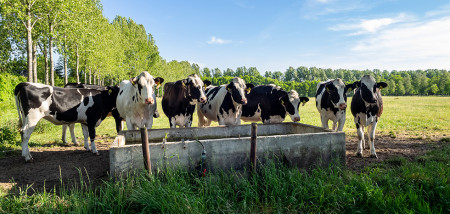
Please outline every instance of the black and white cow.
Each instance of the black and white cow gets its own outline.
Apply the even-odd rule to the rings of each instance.
[[[362,157],[363,143],[365,148],[364,131],[364,127],[368,126],[368,138],[370,149],[370,157],[378,158],[377,156],[374,145],[375,132],[379,117],[380,117],[383,111],[383,103],[382,98],[380,90],[388,85],[384,82],[376,82],[374,78],[370,75],[366,75],[361,78],[362,79],[354,84],[359,88],[356,89],[352,99],[351,106],[351,110],[354,117],[354,121],[356,125],[358,137],[359,141],[356,154],[357,156]]]
[[[254,88],[253,84],[246,84],[244,80],[238,77],[234,77],[228,85],[214,86],[208,86],[205,91],[206,92],[207,102],[199,104],[197,109],[198,119],[198,126],[201,127],[210,125],[212,121],[218,121],[219,125],[239,125],[242,111],[242,105],[247,104],[246,91],[249,88]]]
[[[64,86],[64,88],[84,88],[91,89],[104,90],[109,89],[107,88],[109,87],[105,86],[94,85],[88,84],[69,83]],[[71,133],[72,142],[76,145],[78,145],[75,135],[74,131],[74,127],[75,123],[67,125],[63,125],[62,130],[62,140],[64,144],[67,144],[66,137],[67,127],[69,127],[70,135]],[[116,108],[113,108],[112,112],[111,110],[111,115],[114,117],[116,125],[116,131],[118,132],[122,130],[122,125],[121,123],[122,119]],[[82,126],[84,138],[84,141],[87,142],[88,138],[88,131],[86,126]]]
[[[156,97],[153,87],[162,83],[164,79],[159,77],[155,78],[147,72],[145,71],[136,77],[121,82],[119,87],[120,91],[116,101],[118,111],[122,118],[125,118],[128,130],[132,130],[139,128],[147,127],[147,129],[151,129],[153,122],[153,118],[157,110]]]
[[[185,79],[174,82],[170,82],[165,84],[164,89],[164,94],[162,100],[162,108],[165,114],[169,118],[170,128],[176,128],[176,126],[183,127],[191,127],[192,123],[193,115],[197,102],[205,103],[207,99],[204,91],[203,82],[197,74],[193,74],[195,75],[190,75]]]
[[[333,80],[328,80],[324,82],[318,83],[317,87],[316,96],[316,106],[320,114],[321,119],[322,127],[327,129],[329,128],[328,123],[329,120],[333,121],[333,131],[342,131],[345,123],[346,118],[347,98],[346,93],[349,92],[355,88],[354,84],[345,85],[341,79],[338,78]],[[339,125],[336,124],[339,123]]]
[[[290,115],[292,121],[296,122],[300,121],[299,108],[300,103],[304,104],[310,100],[306,97],[299,97],[298,93],[294,90],[287,92],[283,90],[279,87],[272,84],[270,85],[263,85],[255,86],[247,95],[248,104],[242,106],[242,111],[241,120],[255,122],[261,121],[264,123],[279,123],[285,121],[286,114]]]
[[[57,125],[62,125],[66,124],[79,123],[87,127],[91,144],[91,148],[86,141],[84,146],[86,150],[90,150],[95,154],[99,155],[94,142],[96,133],[95,128],[104,120],[107,115],[116,105],[116,100],[119,90],[117,87],[109,87],[105,90],[87,89],[78,89],[54,87],[37,83],[21,83],[16,86],[14,91],[17,109],[19,114],[19,121],[21,128],[20,132],[22,140],[22,155],[27,162],[33,160],[28,148],[28,142],[33,131],[39,120],[43,118]]]

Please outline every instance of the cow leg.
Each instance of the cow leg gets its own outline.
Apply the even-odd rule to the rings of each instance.
[[[64,145],[67,145],[66,136],[67,129],[68,125],[62,125],[62,141]]]
[[[74,144],[74,145],[78,146],[79,144],[76,139],[75,133],[74,129],[75,131],[75,125],[74,123],[72,124],[67,125],[69,126],[69,130],[71,135],[72,141]]]
[[[328,119],[324,116],[321,116],[322,127],[326,129],[329,129],[328,123]]]
[[[92,153],[93,153],[98,156],[99,154],[100,153],[96,150],[95,139],[96,134],[95,129],[95,123],[93,124],[89,124],[88,126],[89,136],[91,143],[91,149]]]
[[[171,117],[170,119],[169,117],[169,122],[170,128],[176,128],[176,121],[175,117]]]
[[[30,119],[30,117],[25,117],[23,123],[21,124],[23,124],[20,132],[22,141],[22,155],[25,159],[26,162],[32,162],[33,160],[28,147],[28,143],[31,135],[34,130],[37,123],[42,117],[37,118],[33,119]]]
[[[127,129],[130,130],[135,130],[135,126],[134,125],[131,121],[129,117],[127,117],[126,120]]]
[[[344,117],[339,120],[338,122],[339,124],[337,128],[337,131],[343,131],[343,128],[345,124],[345,115],[344,113]]]
[[[90,147],[89,146],[89,135],[88,126],[84,124],[81,124],[84,138],[84,147],[86,150],[87,151],[91,151]]]
[[[203,114],[201,110],[200,105],[197,105],[197,109],[198,123],[198,127],[208,126],[205,124],[207,123],[207,119],[206,118]]]
[[[152,127],[153,121],[153,117],[154,116],[150,115],[147,120],[146,124],[146,128],[149,129],[153,128]]]
[[[123,129],[122,123],[122,119],[118,111],[116,110],[118,109],[114,109],[112,112],[112,114],[114,118],[116,126],[116,129],[117,133]]]
[[[377,124],[376,121],[368,126],[368,138],[370,149],[370,153],[371,153],[370,157],[375,158],[377,158],[377,156],[374,145],[375,132]]]
[[[364,127],[359,125],[360,124],[356,124],[357,129],[358,141],[356,156],[358,157],[362,157],[362,145],[364,142]]]

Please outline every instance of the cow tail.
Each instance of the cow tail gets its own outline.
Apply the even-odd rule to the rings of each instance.
[[[20,96],[20,92],[15,95],[15,97],[16,107],[18,112],[19,118],[18,125],[19,123],[19,132],[22,132],[23,120],[23,112],[21,103],[19,98]]]

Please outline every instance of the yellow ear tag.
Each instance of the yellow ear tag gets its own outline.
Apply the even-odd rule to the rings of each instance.
[[[282,100],[281,99],[281,104],[284,105],[284,101]]]
[[[252,88],[248,88],[246,89],[248,94],[249,92],[250,94],[251,89]]]
[[[155,81],[155,83],[158,87],[160,84],[160,82],[159,81]]]
[[[111,94],[112,92],[111,88],[110,90],[109,88],[108,93]]]
[[[382,89],[384,88],[381,86],[379,86],[380,91]]]
[[[306,101],[302,101],[302,105],[303,107],[306,103]]]
[[[228,92],[231,92],[231,89],[229,88],[227,88]]]

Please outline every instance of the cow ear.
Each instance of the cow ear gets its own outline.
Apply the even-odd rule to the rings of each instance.
[[[378,81],[377,86],[380,90],[388,86],[387,83],[383,82],[379,82]]]
[[[354,83],[350,84],[347,84],[346,87],[346,92],[348,93],[355,89],[356,88],[356,84]]]
[[[230,93],[232,89],[232,88],[234,85],[234,83],[233,82],[229,83],[226,87],[226,88]]]
[[[132,84],[134,86],[136,84],[137,80],[137,79],[138,78],[134,77],[129,80]]]
[[[208,80],[204,80],[203,82],[206,88],[207,87],[210,85],[211,85],[211,81]]]
[[[309,100],[309,98],[307,97],[300,97],[300,101],[302,104],[302,106],[304,106],[306,102],[310,101]]]
[[[159,86],[164,82],[164,79],[160,77],[156,77],[158,78],[154,78],[155,84]]]

